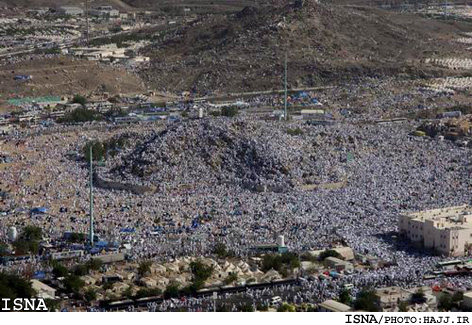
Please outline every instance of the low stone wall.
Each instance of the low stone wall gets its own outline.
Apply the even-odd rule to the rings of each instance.
[[[107,181],[103,180],[99,177],[97,173],[94,173],[94,186],[101,189],[110,190],[127,191],[136,194],[140,195],[149,192],[156,192],[157,188],[153,186],[145,186],[130,184],[111,181]]]

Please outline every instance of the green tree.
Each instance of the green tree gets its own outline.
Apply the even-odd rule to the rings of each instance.
[[[426,302],[427,300],[424,293],[421,289],[417,289],[419,290],[417,291],[413,294],[411,298],[411,302],[415,304],[422,304]]]
[[[141,277],[146,275],[147,274],[151,272],[152,261],[143,261],[139,264],[138,269],[138,273]]]
[[[286,130],[287,134],[294,136],[303,135],[304,133],[302,129],[298,128],[290,129],[292,128]]]
[[[103,143],[99,141],[90,141],[84,146],[83,150],[83,154],[86,160],[89,161],[90,159],[90,147],[92,147],[92,157],[94,161],[102,161],[106,159],[106,149]]]
[[[224,305],[220,306],[217,306],[216,311],[219,312],[231,312],[230,308],[228,306]]]
[[[283,303],[277,308],[277,312],[295,312],[296,310],[295,306],[292,305],[287,303]]]
[[[142,288],[138,290],[135,296],[137,298],[141,298],[157,296],[161,294],[163,292],[158,288]]]
[[[249,304],[246,304],[242,306],[241,305],[240,310],[242,312],[254,312],[254,308],[253,305]]]
[[[352,299],[349,291],[345,289],[343,289],[339,295],[339,302],[343,303],[344,304],[350,305],[352,303]]]
[[[84,287],[85,283],[84,281],[80,279],[80,277],[74,274],[70,275],[68,275],[64,280],[63,282],[64,288],[67,292],[77,295],[82,288]]]
[[[80,123],[94,121],[99,121],[103,119],[103,116],[99,113],[97,111],[91,110],[84,108],[78,108],[68,113],[63,117],[57,120],[58,123]]]
[[[73,103],[74,103],[82,105],[82,107],[85,107],[86,103],[87,105],[87,100],[84,96],[77,94],[73,97],[72,102]]]
[[[259,304],[256,306],[256,310],[261,311],[267,311],[269,310],[269,306],[267,305],[263,305]]]
[[[452,296],[452,301],[455,303],[457,303],[463,300],[463,297],[464,293],[459,291],[455,292]]]
[[[113,288],[113,284],[109,282],[104,282],[102,286],[103,290],[111,290]]]
[[[173,298],[177,298],[179,295],[179,284],[175,282],[171,282],[166,288],[164,292],[164,298],[166,299]]]
[[[228,253],[226,245],[223,243],[217,243],[215,246],[213,251],[215,255],[216,255],[220,258],[223,258],[228,256]]]
[[[354,303],[354,307],[356,310],[360,310],[372,312],[376,312],[379,311],[379,307],[377,305],[377,301],[376,296],[374,291],[370,290],[364,290],[359,293]]]
[[[63,265],[58,262],[54,261],[53,262],[53,268],[52,272],[55,278],[66,277],[68,274],[68,269]]]
[[[280,255],[276,254],[267,254],[263,257],[262,266],[262,271],[266,272],[272,269],[282,273],[288,274],[288,270],[291,270],[300,266],[300,261],[297,255],[289,252]]]
[[[127,287],[123,292],[122,296],[129,299],[133,297],[133,286],[131,285]]]
[[[196,293],[196,292],[204,287],[204,281],[203,281],[200,279],[194,279],[192,283],[181,290],[181,293],[184,295],[188,295]]]
[[[20,235],[16,241],[12,243],[12,244],[15,249],[16,254],[26,254],[29,252],[36,255],[39,251],[39,242],[42,238],[42,229],[38,227],[32,226],[27,226],[23,228],[23,229]]]
[[[231,107],[223,107],[221,111],[221,115],[224,116],[229,117],[233,117],[237,115],[238,115],[239,111],[237,107],[233,106],[229,106]]]
[[[45,303],[48,310],[48,312],[54,312],[59,310],[60,306],[60,302],[59,300],[49,299],[44,299]]]
[[[23,239],[29,241],[36,240],[41,240],[42,238],[42,230],[40,227],[32,226],[28,226],[24,227],[21,235],[19,236]]]
[[[190,263],[190,268],[193,275],[194,281],[200,281],[204,282],[205,281],[212,275],[213,271],[213,267],[204,265],[201,261],[194,261]]]
[[[234,273],[229,274],[226,278],[225,278],[223,282],[224,282],[224,284],[228,285],[234,283],[236,280],[237,282],[238,276]]]
[[[402,312],[408,312],[409,303],[406,301],[400,301],[398,305],[399,311]]]
[[[20,239],[18,239],[12,243],[12,245],[15,249],[15,253],[18,255],[23,255],[27,254],[30,250],[30,245],[27,241]]]
[[[8,245],[4,243],[0,243],[0,256],[3,256],[8,255]]]
[[[17,275],[3,272],[0,272],[0,298],[8,298],[11,300],[8,304],[9,307],[12,308],[11,302],[17,298],[31,298],[36,295],[36,293],[32,286],[30,281]]]
[[[326,258],[331,257],[335,257],[340,259],[344,259],[343,258],[339,253],[334,250],[326,250],[322,252],[321,252],[318,259],[321,261],[324,261]]]
[[[87,265],[83,264],[78,264],[74,267],[73,272],[74,274],[78,276],[84,276],[88,274],[89,273],[89,269],[88,269]]]
[[[442,294],[442,295],[439,300],[438,305],[438,309],[441,311],[449,311],[453,308],[454,304],[453,299],[452,301],[452,296],[448,294]]]
[[[217,117],[221,116],[221,112],[217,111],[210,111],[209,114],[210,116]]]
[[[73,232],[75,233],[71,233],[67,240],[70,242],[75,243],[79,243],[84,242],[87,238],[86,234],[80,233]]]
[[[91,270],[95,271],[99,271],[102,267],[103,265],[103,261],[99,259],[95,258],[91,258],[87,263],[87,267]]]
[[[84,299],[89,303],[96,300],[97,299],[97,295],[96,291],[90,288],[91,289],[86,290],[84,294]]]

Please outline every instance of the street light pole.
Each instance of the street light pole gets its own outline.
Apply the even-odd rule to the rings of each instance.
[[[284,83],[284,117],[286,121],[288,120],[287,101],[287,63],[287,53],[285,53],[285,64]]]
[[[89,154],[90,158],[89,183],[90,204],[89,217],[89,238],[91,247],[95,246],[94,245],[94,226],[93,205],[93,170],[92,155],[93,153],[92,148],[93,146],[91,142],[90,144]]]

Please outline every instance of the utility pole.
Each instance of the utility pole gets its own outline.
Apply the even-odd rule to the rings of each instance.
[[[93,146],[91,142],[90,145],[90,168],[89,175],[90,181],[89,179],[90,200],[90,208],[89,215],[90,213],[89,220],[89,238],[91,247],[93,247],[94,243],[94,227],[93,206],[93,172],[92,153],[93,155],[92,148]]]
[[[287,122],[288,118],[287,103],[287,53],[285,53],[285,68],[284,85],[285,89],[284,94],[284,117]]]
[[[87,47],[89,47],[89,15],[88,0],[85,0],[85,6],[86,24],[86,37]]]
[[[213,293],[213,312],[216,312],[216,307],[217,293],[215,290]]]

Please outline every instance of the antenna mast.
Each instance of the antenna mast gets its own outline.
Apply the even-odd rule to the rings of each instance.
[[[287,52],[285,55],[285,68],[284,85],[285,88],[284,93],[284,116],[285,120],[288,120],[287,103]]]
[[[86,24],[86,36],[87,48],[89,45],[89,13],[88,4],[88,0],[85,0],[85,6]]]

